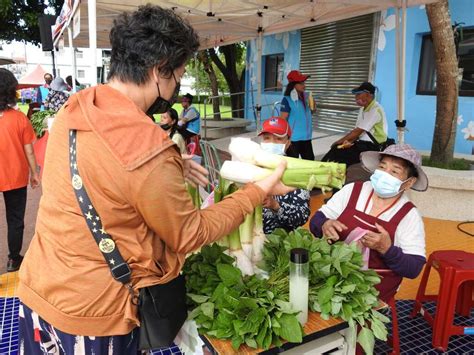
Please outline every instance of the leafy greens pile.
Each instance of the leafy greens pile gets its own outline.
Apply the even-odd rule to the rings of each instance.
[[[361,270],[363,262],[361,254],[356,244],[347,244],[340,242],[331,245],[324,239],[315,239],[309,231],[301,228],[289,233],[281,229],[276,230],[268,236],[263,252],[263,261],[259,266],[271,275],[280,279],[288,279],[290,250],[294,248],[305,248],[309,250],[310,259],[309,272],[309,306],[312,311],[320,312],[323,319],[327,319],[331,316],[343,318],[354,330],[357,324],[361,326],[357,339],[367,354],[373,354],[375,339],[387,340],[387,331],[384,323],[390,320],[375,309],[379,305],[378,292],[373,285],[380,283],[380,278],[374,270]]]
[[[237,350],[244,343],[253,348],[268,349],[271,345],[280,346],[283,340],[296,343],[302,341],[303,332],[289,303],[289,264],[290,250],[294,248],[305,248],[309,250],[310,258],[309,285],[310,283],[309,306],[312,311],[320,312],[323,319],[327,319],[331,316],[342,318],[355,330],[358,323],[360,330],[357,339],[368,355],[373,353],[375,338],[386,340],[387,332],[384,323],[390,320],[375,309],[378,305],[378,292],[373,286],[380,282],[380,277],[373,270],[361,270],[362,256],[356,245],[350,245],[340,242],[331,245],[324,239],[315,239],[309,231],[300,228],[292,232],[278,229],[268,236],[263,251],[263,259],[258,266],[269,274],[268,280],[253,275],[243,277],[241,271],[233,266],[235,259],[225,254],[225,248],[216,244],[204,247],[200,252],[189,257],[186,261],[183,271],[186,277],[188,297],[192,311],[189,318],[195,320],[201,333],[221,339],[228,339],[232,341],[232,346]]]
[[[235,259],[223,253],[225,248],[216,244],[201,248],[201,252],[190,256],[186,261],[183,271],[186,278],[189,305],[194,308],[188,317],[195,320],[201,333],[221,339],[230,339],[235,350],[245,343],[250,347],[268,349],[271,345],[280,346],[283,340],[298,343],[302,341],[303,331],[288,301],[288,294],[281,293],[285,286],[280,282],[272,283],[268,280],[259,278],[255,275],[243,277],[241,271],[232,265]]]

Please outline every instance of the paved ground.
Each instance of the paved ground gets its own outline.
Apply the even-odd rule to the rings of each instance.
[[[36,218],[39,202],[41,195],[41,188],[39,188],[34,190],[29,187],[25,220],[25,227],[22,254],[26,251],[34,234]],[[0,274],[6,273],[6,267],[8,259],[7,227],[6,223],[5,208],[3,194],[0,192]]]

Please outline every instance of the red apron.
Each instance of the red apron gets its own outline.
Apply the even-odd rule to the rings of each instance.
[[[375,225],[377,223],[387,230],[393,245],[396,230],[400,222],[414,206],[411,202],[405,203],[399,211],[388,221],[384,221],[374,216],[369,215],[363,211],[356,210],[357,201],[358,201],[363,184],[363,182],[355,182],[348,204],[337,220],[344,224],[349,228],[339,234],[341,240],[345,240],[350,232],[357,227],[377,232]],[[381,283],[375,286],[380,293],[379,298],[385,302],[394,296],[403,278],[389,269],[383,260],[380,253],[374,250],[370,250],[369,265],[369,269],[375,269],[382,277]]]

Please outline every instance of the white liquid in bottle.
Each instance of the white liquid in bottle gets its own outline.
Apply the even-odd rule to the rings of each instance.
[[[295,275],[290,275],[290,286],[289,297],[292,309],[296,310],[301,312],[296,316],[301,325],[303,325],[307,322],[308,316],[308,304],[309,282],[308,277]]]

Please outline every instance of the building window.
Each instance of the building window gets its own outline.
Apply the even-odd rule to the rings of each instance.
[[[77,50],[76,53],[76,58],[78,59],[82,59],[83,57],[83,51]]]
[[[463,29],[463,40],[459,43],[457,51],[458,56],[459,78],[460,83],[459,92],[459,96],[474,96],[474,29]],[[434,50],[431,35],[424,35],[422,41],[421,52],[417,88],[417,94],[422,95],[436,95],[436,66]]]
[[[78,70],[77,73],[77,77],[80,78],[85,78],[85,70]]]
[[[264,91],[281,91],[283,86],[282,82],[283,80],[283,74],[284,54],[274,54],[265,56],[265,74]]]

